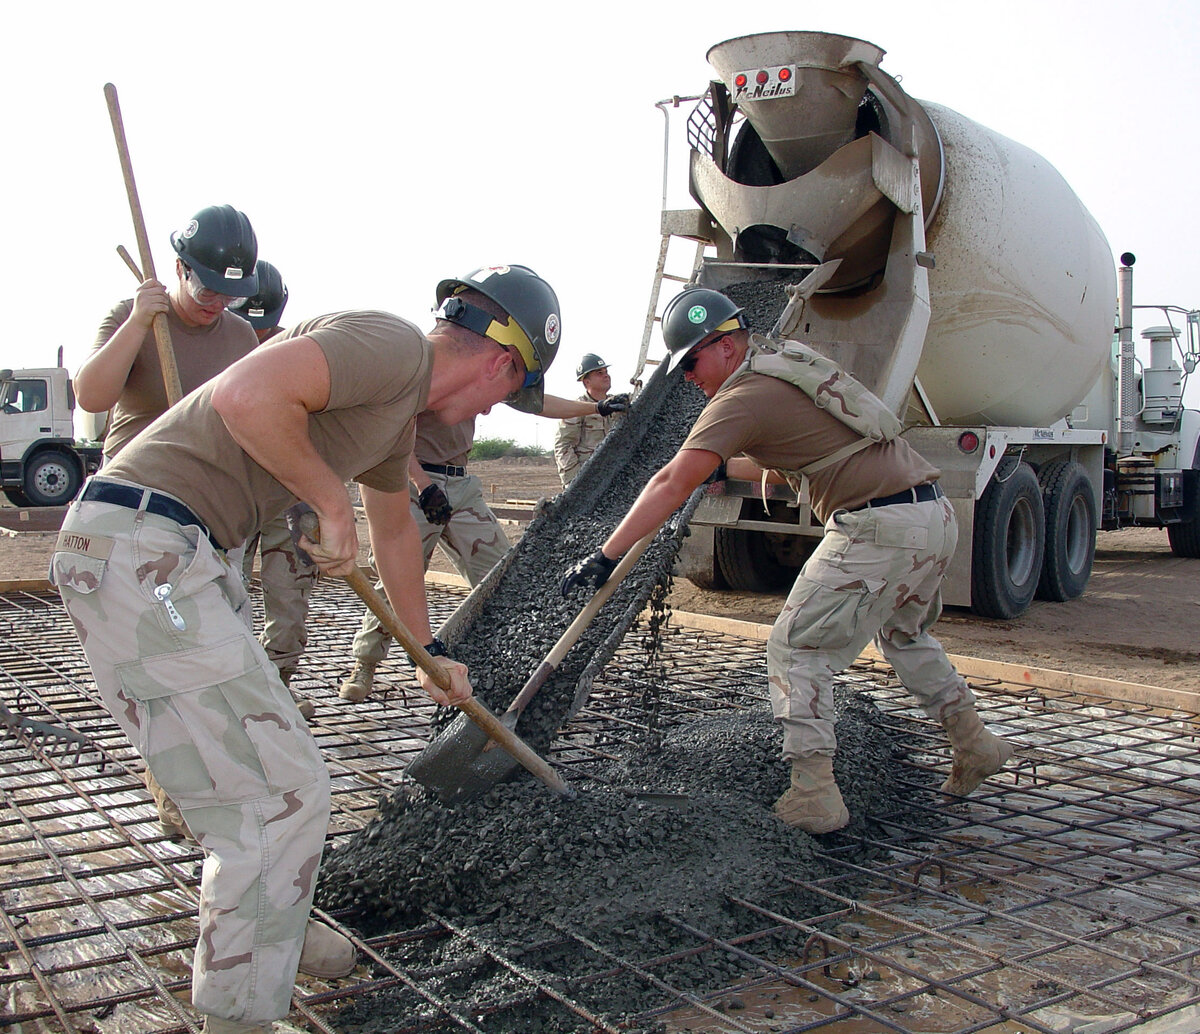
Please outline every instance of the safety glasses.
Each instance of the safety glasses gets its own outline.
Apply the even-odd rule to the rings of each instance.
[[[184,275],[188,291],[192,298],[200,304],[209,305],[218,302],[228,306],[236,302],[240,303],[245,301],[237,296],[225,295],[205,287],[199,277],[191,267],[184,265]]]

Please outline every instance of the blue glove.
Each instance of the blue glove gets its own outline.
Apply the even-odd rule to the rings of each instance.
[[[598,589],[605,584],[619,561],[610,559],[598,550],[585,559],[577,562],[569,569],[562,583],[561,591],[564,598],[571,589],[578,585],[585,585],[590,581],[594,589]]]

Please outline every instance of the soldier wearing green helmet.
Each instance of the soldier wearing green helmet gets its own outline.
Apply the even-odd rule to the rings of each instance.
[[[849,666],[872,639],[928,714],[944,727],[954,748],[952,769],[941,790],[965,796],[1010,760],[1012,747],[983,728],[972,694],[930,631],[940,613],[940,584],[958,538],[954,512],[937,483],[938,472],[899,437],[900,421],[873,395],[825,356],[799,342],[774,340],[751,333],[740,308],[721,292],[694,286],[670,301],[661,318],[670,364],[710,399],[677,454],[650,480],[626,517],[598,550],[569,568],[563,583],[564,594],[578,585],[602,586],[625,551],[669,516],[698,486],[715,476],[786,481],[798,491],[806,481],[813,511],[825,524],[825,535],[801,571],[767,642],[768,682],[773,711],[783,730],[783,757],[790,762],[790,786],[775,804],[776,814],[789,826],[817,835],[840,829],[851,820],[835,779],[834,674]]]

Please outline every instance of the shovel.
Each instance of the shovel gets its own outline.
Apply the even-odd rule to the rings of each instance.
[[[515,762],[503,751],[493,750],[495,744],[477,727],[460,715],[409,764],[407,771],[418,781],[445,802],[468,799],[506,779],[515,768]],[[608,580],[593,595],[526,683],[499,720],[505,728],[512,730],[529,702],[548,679],[657,534],[656,529],[636,543],[617,564]]]
[[[480,701],[472,697],[455,704],[473,724],[485,741],[490,738],[504,750],[500,753],[514,764],[521,764],[550,789],[561,796],[571,798],[576,794],[548,764],[508,728]],[[356,568],[344,579],[420,668],[426,672],[443,691],[449,692],[451,688],[450,676],[413,636],[392,610],[387,602],[360,570]],[[308,511],[299,516],[296,522],[301,531],[313,542],[319,542],[319,523],[314,512]]]

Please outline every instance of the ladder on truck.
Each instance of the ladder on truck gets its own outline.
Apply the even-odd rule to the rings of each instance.
[[[649,359],[648,354],[655,324],[660,323],[659,304],[664,280],[684,285],[695,282],[702,266],[706,248],[712,245],[712,241],[704,234],[702,228],[707,221],[700,210],[662,211],[660,245],[637,363],[631,381],[638,391],[644,384],[643,371],[646,365],[656,365],[661,359]],[[676,238],[694,242],[695,248],[689,273],[685,276],[667,272],[671,241]]]

